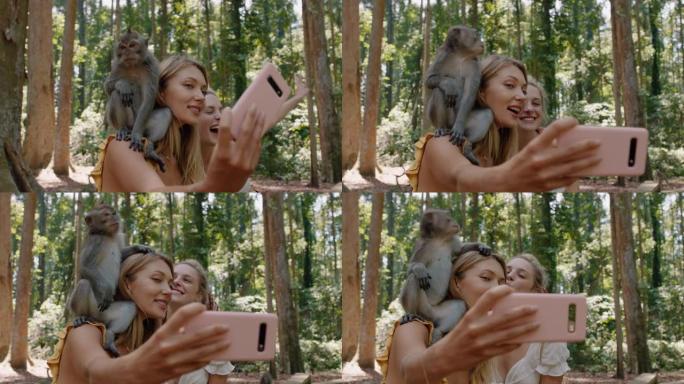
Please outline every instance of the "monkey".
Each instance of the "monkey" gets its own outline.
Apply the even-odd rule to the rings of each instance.
[[[103,322],[106,326],[105,349],[118,358],[119,354],[114,342],[115,335],[126,330],[136,313],[136,305],[131,301],[113,301],[117,286],[121,265],[126,258],[135,253],[148,253],[153,250],[147,246],[137,245],[124,248],[124,240],[119,217],[114,209],[106,205],[99,205],[87,213],[85,217],[88,233],[79,260],[79,279],[69,299],[68,306],[76,317],[73,323],[76,328],[92,320]]]
[[[461,300],[455,299],[446,299],[449,289],[453,260],[465,252],[476,250],[484,255],[491,255],[491,249],[482,243],[462,243],[459,237],[460,227],[449,215],[447,211],[434,209],[430,209],[425,211],[421,219],[420,228],[420,237],[416,244],[411,258],[409,262],[407,278],[400,292],[400,300],[404,310],[408,313],[416,314],[433,322],[435,326],[433,333],[432,342],[437,341],[455,326],[466,311],[465,303]]]
[[[108,97],[106,105],[106,120],[108,126],[117,130],[116,140],[127,140],[130,134],[130,148],[139,152],[144,152],[145,159],[153,161],[158,164],[161,171],[165,172],[165,164],[161,157],[155,152],[155,143],[165,136],[172,119],[172,113],[168,107],[154,109],[157,94],[160,70],[158,61],[148,49],[146,40],[129,28],[114,47],[114,53],[111,65],[111,72],[105,82],[105,91]],[[148,145],[143,145],[142,136],[148,138]]]
[[[430,122],[435,128],[435,138],[450,134],[450,142],[455,145],[463,146],[463,154],[472,164],[479,165],[479,161],[475,156],[472,149],[472,144],[482,140],[486,134],[493,120],[493,112],[488,108],[480,108],[474,109],[481,81],[481,75],[478,57],[484,50],[484,45],[477,30],[463,26],[457,26],[449,29],[445,42],[439,49],[428,71],[425,83],[428,93],[428,104],[426,109]]]

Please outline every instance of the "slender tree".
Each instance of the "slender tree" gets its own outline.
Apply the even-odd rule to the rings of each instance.
[[[344,192],[342,196],[343,215],[342,244],[342,363],[351,361],[356,354],[359,333],[360,313],[360,296],[359,255],[359,192]]]
[[[380,250],[382,226],[382,220],[384,201],[384,194],[377,192],[373,194],[369,241],[365,267],[363,313],[361,319],[361,326],[359,342],[359,367],[366,369],[373,369],[375,365],[375,354],[376,316],[378,304],[378,300],[380,257]]]
[[[22,226],[21,249],[18,264],[16,291],[16,303],[13,321],[10,358],[10,364],[12,368],[25,370],[27,365],[28,353],[28,318],[31,300],[31,274],[33,263],[33,248],[35,221],[36,205],[37,198],[35,193],[25,194],[24,214]]]
[[[11,256],[12,252],[11,241],[11,194],[7,193],[0,193],[0,360],[4,360],[9,350],[10,344],[12,309],[12,275]]]
[[[68,175],[70,163],[70,131],[72,108],[72,91],[73,63],[75,30],[76,8],[76,0],[66,0],[64,31],[60,72],[60,81],[58,102],[57,133],[55,138],[54,157],[54,163],[53,167],[54,171],[57,175]]]
[[[348,0],[343,3],[342,36],[342,65],[343,69],[342,78],[343,87],[342,102],[342,170],[352,169],[359,155],[359,130],[361,125],[360,70],[359,0]]]

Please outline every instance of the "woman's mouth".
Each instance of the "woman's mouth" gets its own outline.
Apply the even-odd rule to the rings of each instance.
[[[181,290],[177,288],[171,288],[171,291],[172,295],[184,295],[184,292]]]
[[[202,109],[198,106],[197,106],[192,105],[187,107],[194,115],[198,116],[200,114],[201,110]]]
[[[219,126],[219,124],[217,123],[215,124],[214,124],[209,127],[209,131],[214,134],[218,134]]]
[[[157,299],[153,301],[160,307],[162,311],[166,311],[168,304],[168,300],[161,299]]]
[[[513,115],[517,117],[520,113],[521,111],[521,107],[516,105],[510,105],[512,106],[508,106],[507,110],[511,112]]]

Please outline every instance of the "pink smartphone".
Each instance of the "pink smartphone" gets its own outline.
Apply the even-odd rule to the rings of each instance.
[[[282,105],[288,98],[290,94],[290,88],[278,70],[276,66],[271,63],[266,63],[234,106],[232,111],[233,117],[233,136],[236,137],[242,127],[243,122],[251,105],[254,104],[258,110],[265,114],[265,122],[266,126],[273,126],[277,121]]]
[[[195,331],[211,325],[224,324],[229,327],[226,337],[231,343],[229,348],[210,357],[214,360],[245,361],[274,360],[277,325],[277,315],[266,313],[233,312],[205,311],[189,321],[184,328],[184,332]]]
[[[644,173],[646,164],[648,141],[648,132],[645,128],[586,126],[580,125],[560,135],[557,140],[559,147],[568,146],[575,142],[588,139],[595,139],[601,142],[597,155],[602,159],[597,165],[576,176],[637,176]]]
[[[587,308],[586,297],[582,295],[568,294],[513,293],[498,301],[492,310],[491,315],[496,315],[522,305],[533,305],[537,307],[537,311],[532,320],[539,323],[540,327],[532,333],[510,340],[516,342],[552,342],[556,341],[575,342],[583,341],[586,336],[586,326]]]

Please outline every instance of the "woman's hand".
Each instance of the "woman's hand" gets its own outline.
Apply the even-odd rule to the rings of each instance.
[[[181,329],[192,318],[205,310],[204,304],[192,303],[182,307],[138,349],[123,357],[115,360],[126,361],[125,366],[122,370],[119,382],[134,383],[158,383],[198,369],[208,364],[212,355],[229,347],[230,343],[224,340],[228,327],[224,325],[216,325],[204,328],[195,332],[181,333]]]
[[[563,148],[554,145],[553,141],[561,134],[575,127],[578,122],[573,118],[564,118],[554,122],[544,129],[543,133],[531,141],[517,154],[501,166],[501,185],[506,187],[501,190],[510,191],[524,191],[528,192],[547,191],[557,188],[568,186],[579,179],[577,175],[599,163],[600,159],[595,155],[600,144],[597,140],[583,140]]]
[[[225,192],[235,192],[240,190],[256,167],[259,161],[261,146],[261,139],[268,128],[265,124],[265,115],[257,110],[252,104],[236,137],[232,133],[232,110],[227,107],[223,109],[220,120],[217,144],[214,148],[206,173],[206,177],[199,188],[204,191]]]
[[[424,368],[430,382],[449,375],[458,371],[466,371],[473,368],[478,364],[494,356],[510,352],[521,345],[510,341],[515,338],[533,331],[538,328],[539,324],[531,321],[533,315],[538,310],[533,306],[520,306],[507,311],[495,317],[490,315],[490,311],[496,302],[514,292],[511,287],[503,285],[490,289],[481,296],[473,307],[468,310],[457,326],[422,354],[420,364],[423,366],[416,371],[420,372]]]

